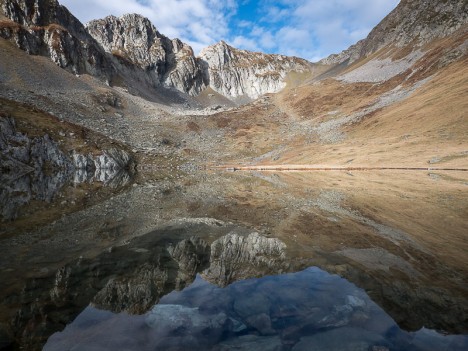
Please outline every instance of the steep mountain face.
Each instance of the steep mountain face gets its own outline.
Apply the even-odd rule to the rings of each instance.
[[[123,61],[131,62],[144,70],[151,78],[155,85],[161,83],[194,96],[198,94],[208,86],[217,92],[229,98],[236,99],[244,97],[248,99],[254,99],[264,94],[277,92],[286,86],[284,79],[291,71],[306,72],[310,70],[311,64],[306,60],[280,55],[271,55],[235,49],[222,41],[203,50],[199,58],[195,57],[191,47],[177,39],[171,40],[158,32],[148,19],[136,14],[129,14],[119,18],[112,16],[99,20],[92,21],[87,24],[88,31],[100,44],[109,53]]]
[[[113,16],[109,16],[103,19],[91,21],[87,26],[88,33],[103,47],[106,52],[111,54],[121,62],[136,66],[145,71],[154,86],[164,84],[191,95],[198,95],[205,87],[202,72],[190,46],[177,39],[172,40],[158,32],[148,19],[136,14],[128,14],[118,18]]]
[[[32,1],[22,0],[0,0],[0,36],[13,42],[20,48],[30,54],[48,56],[59,66],[76,74],[87,73],[109,81],[114,73],[114,68],[98,44],[87,32],[83,25],[64,7],[55,0],[36,0]]]
[[[129,86],[143,83],[147,88],[170,87],[192,96],[197,96],[208,87],[232,100],[247,101],[258,97],[266,93],[276,93],[286,86],[285,80],[290,72],[294,71],[303,73],[311,70],[311,64],[306,60],[280,55],[270,55],[235,49],[224,42],[219,43],[204,50],[200,58],[195,57],[192,48],[178,39],[170,39],[158,32],[148,19],[136,14],[128,14],[119,18],[112,16],[92,21],[85,27],[64,7],[55,0],[0,0],[0,37],[9,40],[23,50],[30,54],[50,57],[57,65],[75,74],[87,73],[105,80],[111,84],[115,82]]]
[[[290,72],[294,71],[303,73],[311,70],[311,63],[302,59],[280,55],[266,54],[236,49],[221,41],[215,45],[208,47],[201,52],[200,57],[203,61],[203,67],[205,76],[209,86],[214,90],[223,95],[234,98],[239,98],[246,97],[254,99],[264,94],[278,92],[286,86],[285,79]]]
[[[388,45],[393,45],[401,48],[410,44],[415,49],[437,38],[445,37],[453,33],[457,30],[464,24],[468,22],[468,2],[465,0],[445,0],[441,1],[433,0],[401,0],[400,4],[373,29],[366,39],[360,41],[341,53],[332,55],[321,61],[322,64],[339,64],[347,61],[351,63],[361,58],[369,55]]]

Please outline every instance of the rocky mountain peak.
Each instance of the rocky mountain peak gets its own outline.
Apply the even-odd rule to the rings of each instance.
[[[4,16],[15,22],[27,27],[35,26],[44,27],[53,24],[59,25],[65,28],[73,35],[77,37],[81,40],[87,40],[87,33],[80,21],[69,12],[67,8],[59,4],[58,0],[0,0],[0,6]]]
[[[220,67],[224,64],[228,63],[233,57],[232,52],[233,48],[223,41],[221,41],[205,48],[201,51],[199,57],[205,60],[207,59],[211,61],[210,64],[214,64],[219,67]]]
[[[55,0],[0,0],[2,12],[11,22],[3,23],[0,29],[0,36],[11,41],[30,54],[48,56],[58,65],[76,74],[86,73],[103,78],[110,83],[116,78],[131,85],[141,85],[150,89],[162,86],[171,87],[193,96],[198,95],[208,86],[226,97],[241,102],[254,99],[266,93],[277,92],[286,86],[285,79],[290,72],[308,72],[311,66],[308,61],[281,55],[272,55],[237,49],[222,41],[205,49],[197,59],[192,48],[178,39],[170,39],[159,32],[149,19],[137,14],[127,14],[120,17],[111,16],[91,21],[85,27],[69,11]]]
[[[127,59],[146,68],[154,62],[164,60],[165,54],[162,41],[165,39],[156,29],[147,18],[136,14],[127,14],[120,17],[110,16],[98,20],[94,20],[86,24],[87,31],[93,36],[108,53]]]
[[[224,40],[217,43],[204,49],[200,54],[200,58],[203,62],[204,66],[205,78],[210,87],[221,94],[236,99],[254,99],[266,93],[274,93],[279,91],[286,86],[285,80],[288,74],[294,71],[302,73],[309,72],[312,66],[307,60],[275,54],[267,54],[237,49],[229,45]]]
[[[432,40],[450,35],[468,22],[468,2],[465,0],[401,0],[398,6],[377,25],[369,34],[366,39],[362,40],[339,54],[334,54],[319,62],[325,64],[338,64],[346,61],[353,62],[362,57],[365,57],[388,45],[393,45],[400,48],[411,44],[415,48],[422,46]]]
[[[87,32],[81,22],[55,0],[0,0],[0,10],[8,20],[3,20],[0,29],[0,37],[9,40],[14,43],[21,49],[30,54],[48,56],[59,66],[76,74],[87,73],[109,81],[114,73],[114,68],[96,42]]]
[[[111,16],[89,22],[86,27],[91,36],[103,47],[106,52],[112,55],[120,62],[135,65],[147,73],[150,82],[154,87],[163,84],[177,89],[191,95],[196,95],[204,89],[203,77],[191,47],[177,39],[172,40],[158,32],[149,19],[137,14],[127,14],[120,17]]]

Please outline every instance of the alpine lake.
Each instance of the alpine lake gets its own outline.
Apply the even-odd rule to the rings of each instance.
[[[98,181],[57,178],[51,175],[38,179],[27,175],[1,184],[0,263],[0,350],[91,350],[254,350],[271,351],[340,350],[385,351],[389,350],[468,351],[468,172],[388,171],[237,172],[220,171],[164,172],[147,170],[134,175]]]

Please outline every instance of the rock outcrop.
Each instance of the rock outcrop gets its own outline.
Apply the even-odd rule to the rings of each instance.
[[[104,49],[107,53],[111,54],[127,67],[135,66],[145,72],[152,85],[157,86],[164,84],[191,95],[198,95],[205,87],[202,74],[199,68],[198,61],[195,57],[191,47],[177,39],[172,40],[158,32],[148,19],[136,14],[128,14],[121,17],[109,16],[103,19],[91,21],[86,26],[89,33]]]
[[[415,49],[437,38],[445,37],[453,33],[468,22],[468,3],[464,0],[443,1],[431,0],[402,0],[397,7],[378,24],[369,34],[366,38],[358,42],[342,52],[338,54],[334,54],[320,61],[321,64],[326,64],[330,65],[344,63],[344,62],[351,63],[369,55],[384,47],[391,45],[401,48],[411,44]]]
[[[121,17],[109,16],[103,19],[91,21],[85,27],[64,7],[55,0],[0,0],[0,19],[0,37],[9,40],[29,54],[47,56],[59,66],[75,74],[87,73],[103,80],[110,84],[122,84],[128,87],[143,86],[150,89],[169,87],[192,96],[198,95],[209,86],[214,90],[230,99],[242,102],[257,98],[263,94],[277,92],[286,86],[285,80],[290,72],[308,72],[312,66],[307,60],[279,55],[271,55],[235,49],[224,42],[206,48],[199,57],[195,57],[192,48],[178,39],[170,39],[160,33],[147,18],[136,14],[128,14]]]
[[[26,135],[21,133],[16,130],[15,120],[10,117],[0,117],[0,146],[1,156],[5,163],[2,162],[2,170],[7,171],[17,171],[10,168],[6,169],[6,165],[22,165],[24,169],[39,171],[46,167],[50,169],[60,169],[72,172],[79,169],[93,170],[97,171],[106,169],[115,172],[129,167],[132,162],[132,158],[126,151],[114,148],[102,151],[101,154],[94,156],[90,154],[85,155],[74,152],[70,155],[66,155],[60,148],[58,144],[47,134],[40,137],[30,138]]]
[[[171,40],[158,32],[148,19],[136,14],[129,14],[119,18],[112,16],[99,20],[92,21],[87,24],[88,32],[101,44],[104,49],[122,62],[126,62],[138,66],[149,76],[153,85],[163,84],[191,95],[197,95],[208,86],[219,93],[231,99],[237,99],[241,98],[254,99],[264,94],[277,92],[286,86],[285,79],[291,71],[306,72],[310,70],[311,64],[307,61],[302,59],[280,55],[272,55],[235,49],[222,41],[203,50],[199,58],[195,57],[191,47],[177,39]]]
[[[201,52],[200,57],[203,62],[203,68],[207,85],[217,92],[227,97],[236,99],[243,98],[255,99],[264,94],[278,92],[286,86],[285,79],[291,71],[302,73],[308,72],[311,68],[311,63],[303,59],[281,55],[267,54],[236,49],[222,41],[214,45],[206,48]]]
[[[21,49],[33,55],[47,56],[59,66],[75,74],[87,73],[105,80],[110,81],[115,72],[114,68],[109,60],[99,45],[88,33],[83,25],[65,7],[60,5],[56,0],[36,0],[32,1],[22,0],[0,0],[0,17],[2,14],[8,19],[0,20],[0,36],[13,42]]]

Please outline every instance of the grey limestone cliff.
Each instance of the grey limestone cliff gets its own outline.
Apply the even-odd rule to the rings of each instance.
[[[209,86],[214,90],[230,99],[241,102],[254,99],[266,93],[275,93],[286,86],[285,80],[291,72],[305,73],[311,69],[311,63],[302,59],[280,55],[272,55],[235,49],[222,41],[203,50],[200,57],[196,57],[191,47],[178,39],[170,39],[160,33],[148,19],[138,14],[129,14],[119,17],[111,16],[90,22],[85,26],[66,9],[55,0],[0,0],[0,37],[11,41],[21,49],[32,55],[40,55],[48,57],[59,66],[75,74],[87,73],[104,80],[110,84],[117,84],[129,87],[142,86],[146,89],[172,88],[192,96],[198,95]]]
[[[104,49],[107,53],[111,54],[122,63],[128,62],[128,66],[135,66],[143,70],[152,85],[157,86],[162,84],[192,95],[198,95],[205,87],[202,74],[199,68],[198,61],[195,57],[191,47],[177,39],[172,40],[158,32],[148,19],[136,14],[128,14],[121,17],[109,16],[103,19],[91,21],[87,25],[87,29],[90,34]]]
[[[286,86],[285,79],[290,72],[294,71],[303,73],[310,70],[311,64],[307,61],[302,59],[280,55],[272,55],[235,49],[222,41],[203,50],[199,58],[195,57],[191,47],[177,39],[171,40],[158,32],[148,19],[136,14],[129,14],[119,18],[112,16],[99,20],[92,21],[87,24],[88,31],[102,46],[106,51],[122,61],[136,65],[145,71],[154,85],[162,84],[192,95],[197,95],[208,86],[219,93],[231,99],[245,98],[254,99],[264,94],[277,92]]]
[[[290,72],[306,73],[311,69],[311,63],[303,59],[281,55],[267,54],[236,49],[222,41],[203,50],[200,55],[203,62],[203,69],[208,84],[212,89],[225,96],[233,98],[239,98],[246,97],[251,99],[255,99],[264,94],[278,92],[286,86],[285,80]]]

